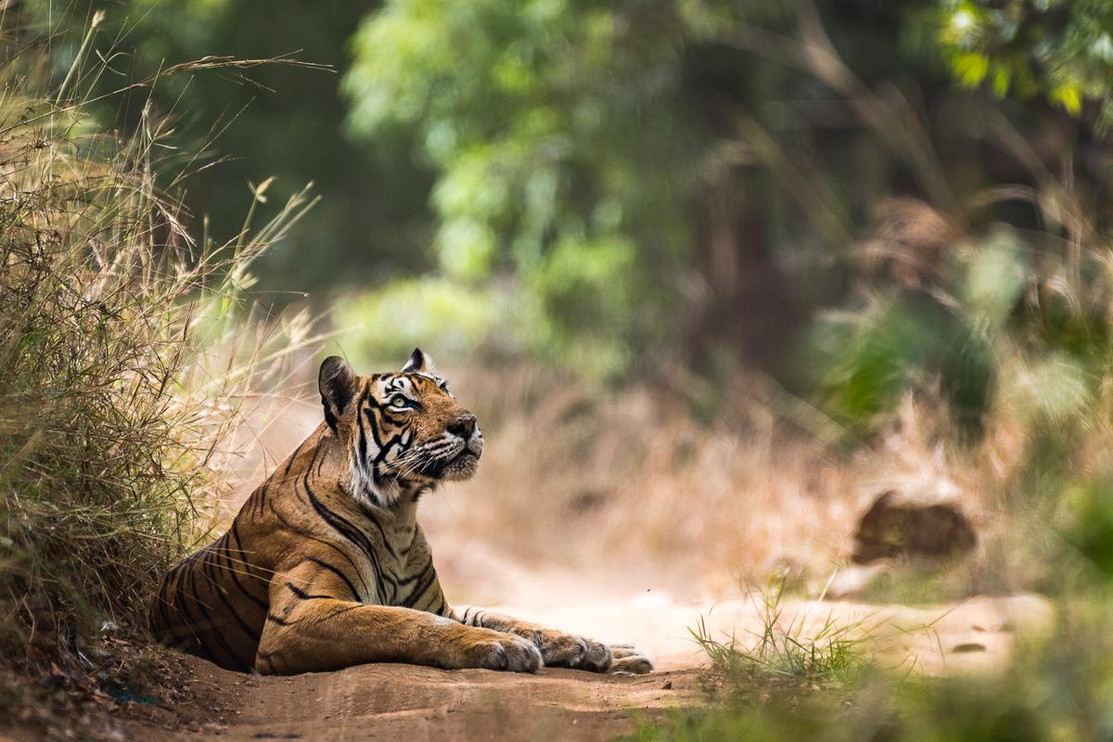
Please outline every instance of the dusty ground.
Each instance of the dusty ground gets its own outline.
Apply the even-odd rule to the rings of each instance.
[[[656,718],[667,709],[706,701],[699,668],[703,660],[686,634],[686,626],[700,615],[700,608],[616,605],[605,608],[538,611],[531,615],[555,625],[608,637],[619,629],[657,655],[661,671],[642,677],[615,677],[568,670],[544,670],[536,677],[477,670],[451,672],[403,665],[362,666],[338,672],[288,678],[246,677],[220,671],[200,661],[189,662],[199,699],[212,697],[220,709],[215,718],[167,733],[164,728],[147,723],[126,725],[128,739],[223,739],[414,740],[423,739],[468,740],[607,739],[631,729],[637,718]],[[1046,607],[1040,599],[1021,597],[1001,600],[980,599],[946,609],[916,609],[848,604],[786,603],[783,618],[792,622],[800,615],[806,626],[828,620],[866,623],[878,637],[883,662],[898,665],[915,660],[924,671],[991,671],[1006,660],[1018,632],[1047,620]],[[750,601],[734,601],[702,612],[714,633],[735,632],[744,644],[752,639],[750,632],[761,625],[761,611]]]
[[[605,740],[630,729],[634,714],[656,716],[668,708],[696,702],[701,696],[697,671],[676,671],[639,677],[603,676],[567,670],[543,670],[539,675],[526,677],[480,670],[450,672],[406,665],[375,665],[350,668],[343,671],[286,678],[246,676],[220,671],[200,661],[189,661],[187,682],[202,708],[212,709],[208,714],[185,719],[158,712],[147,720],[126,721],[121,730],[125,738],[138,740],[193,739],[421,740],[434,738],[448,740],[562,739]]]

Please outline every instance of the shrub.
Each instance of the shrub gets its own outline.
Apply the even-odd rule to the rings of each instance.
[[[244,295],[253,282],[247,269],[312,203],[302,191],[263,226],[253,226],[250,214],[238,239],[221,246],[191,238],[173,188],[163,186],[168,158],[182,157],[169,143],[172,126],[145,105],[133,136],[105,132],[93,119],[89,92],[109,62],[88,63],[98,16],[92,22],[62,83],[51,84],[40,38],[11,49],[0,81],[0,611],[5,629],[0,656],[20,662],[76,648],[78,639],[105,619],[136,624],[163,568],[209,529],[226,485],[219,474],[232,452],[227,442],[247,395],[282,376],[291,352],[309,341],[305,315],[270,323]],[[265,185],[255,189],[256,203],[265,201]],[[210,59],[179,71],[218,65]],[[133,92],[157,82],[129,86]]]

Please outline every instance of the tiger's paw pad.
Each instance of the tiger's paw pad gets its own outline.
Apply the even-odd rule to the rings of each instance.
[[[541,652],[530,642],[518,637],[508,636],[507,638],[484,642],[477,648],[482,654],[481,662],[477,666],[487,669],[515,672],[537,672],[543,664]]]
[[[641,653],[632,644],[611,645],[612,661],[608,671],[613,674],[645,674],[653,671],[654,665],[648,657]]]

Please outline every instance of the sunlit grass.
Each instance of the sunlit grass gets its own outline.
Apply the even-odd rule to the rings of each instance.
[[[845,623],[836,620],[832,611],[817,627],[806,626],[806,616],[802,613],[785,620],[784,581],[766,590],[760,597],[762,631],[755,637],[714,637],[702,615],[696,626],[689,629],[693,639],[710,660],[712,668],[736,684],[767,680],[789,680],[815,687],[853,687],[875,665],[866,648],[871,636],[866,620]]]
[[[708,694],[701,707],[673,711],[661,719],[641,718],[627,740],[702,741],[736,739],[840,741],[844,740],[941,741],[1078,739],[1107,739],[1113,728],[1113,716],[1109,712],[1109,680],[1113,675],[1110,648],[1108,594],[1097,590],[1082,600],[1062,600],[1055,605],[1056,624],[1049,635],[1019,635],[1011,659],[1004,667],[931,675],[914,663],[888,665],[872,660],[873,631],[862,622],[842,626],[826,620],[810,633],[802,633],[799,622],[785,624],[777,593],[766,593],[763,631],[749,641],[741,637],[714,638],[702,622],[691,629],[710,662],[704,684]]]

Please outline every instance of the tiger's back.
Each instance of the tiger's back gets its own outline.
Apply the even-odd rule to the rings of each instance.
[[[243,556],[231,531],[176,565],[165,576],[150,612],[151,630],[157,641],[208,659],[226,669],[248,671],[254,667],[256,653],[268,610],[267,581]]]
[[[254,668],[260,639],[269,613],[269,588],[276,564],[266,557],[274,551],[271,541],[289,536],[275,502],[282,499],[292,479],[298,475],[299,455],[312,442],[320,443],[321,430],[317,429],[245,502],[226,533],[210,544],[179,562],[166,575],[151,607],[150,618],[152,633],[158,641],[205,658],[227,669],[248,671]]]

